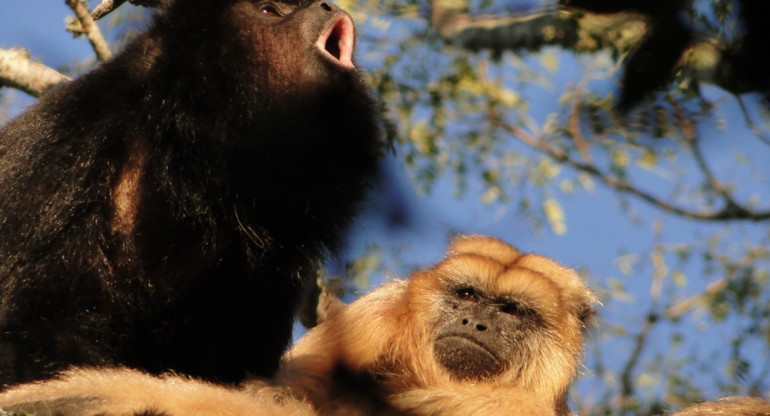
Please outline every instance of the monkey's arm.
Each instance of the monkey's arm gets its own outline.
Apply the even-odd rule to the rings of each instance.
[[[484,416],[504,414],[516,416],[555,416],[554,405],[531,394],[514,388],[496,387],[485,384],[471,385],[464,385],[456,384],[449,387],[430,387],[411,390],[390,396],[388,399],[395,407],[415,416],[439,416],[443,415],[466,416]]]
[[[264,415],[311,416],[316,414],[309,404],[295,398],[278,397],[274,394],[277,390],[265,389],[263,394],[242,391],[175,375],[155,376],[128,369],[77,369],[64,372],[61,377],[43,382],[22,385],[0,393],[0,415],[7,413],[17,416],[131,416],[135,415],[158,416],[257,416]]]

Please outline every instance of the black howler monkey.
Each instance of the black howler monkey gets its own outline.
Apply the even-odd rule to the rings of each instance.
[[[175,0],[121,53],[89,73],[44,95],[38,103],[0,129],[0,386],[46,377],[67,365],[125,365],[155,373],[171,370],[213,380],[236,383],[248,374],[271,376],[290,338],[292,321],[303,281],[314,274],[319,258],[334,248],[366,192],[368,178],[375,171],[380,133],[374,104],[353,65],[354,26],[350,16],[328,1]]]
[[[269,414],[343,416],[412,416],[569,415],[566,396],[582,357],[584,329],[593,317],[595,297],[575,272],[541,256],[523,253],[498,240],[481,236],[465,236],[454,239],[447,257],[435,267],[415,272],[409,280],[386,284],[361,298],[309,332],[294,348],[285,354],[274,386],[258,380],[245,383],[240,393],[174,376],[156,377],[120,370],[94,371],[86,370],[70,371],[60,379],[23,386],[0,395],[0,408],[20,414],[43,416],[63,414],[120,416],[147,411],[154,415],[184,416],[205,408],[207,414],[227,414],[231,416]]]

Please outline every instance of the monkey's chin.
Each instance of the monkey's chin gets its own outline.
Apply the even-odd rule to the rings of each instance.
[[[434,344],[434,354],[437,361],[454,377],[461,380],[472,379],[480,380],[501,373],[504,368],[503,363],[483,344],[473,339],[463,336],[446,336],[436,340]]]

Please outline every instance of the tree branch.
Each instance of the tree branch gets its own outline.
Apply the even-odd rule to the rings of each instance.
[[[635,397],[635,393],[634,384],[632,379],[633,373],[640,360],[643,351],[653,327],[658,320],[657,316],[654,312],[650,312],[646,317],[642,329],[637,335],[634,340],[634,346],[633,350],[620,374],[621,385],[620,402],[618,409],[618,414],[623,415],[627,414],[627,410],[632,407]]]
[[[467,49],[474,50],[489,49],[499,53],[505,50],[538,50],[545,46],[555,45],[581,51],[595,51],[612,46],[622,54],[628,51],[643,38],[647,27],[647,20],[643,14],[634,12],[627,12],[604,15],[552,8],[543,9],[525,16],[497,15],[471,15],[468,0],[433,0],[430,24],[437,29],[441,37],[448,42]]]
[[[498,127],[508,132],[530,147],[543,153],[558,162],[563,163],[581,172],[586,173],[602,182],[607,186],[619,192],[633,195],[667,212],[691,219],[705,221],[743,220],[758,221],[770,219],[770,211],[754,211],[737,204],[730,198],[726,198],[724,208],[711,212],[702,212],[683,208],[668,202],[650,193],[636,187],[631,183],[608,172],[604,172],[594,164],[573,159],[564,151],[549,145],[544,139],[536,138],[519,127],[502,122],[499,118],[495,117],[493,123]]]
[[[13,48],[15,49],[0,49],[0,86],[15,88],[23,91],[33,96],[37,97],[51,87],[63,82],[69,81],[71,79],[57,71],[31,59],[28,51],[21,49]]]
[[[744,116],[745,121],[749,129],[756,135],[759,140],[768,145],[770,145],[770,139],[754,122],[743,100],[740,96],[736,95],[735,97],[739,105]]]
[[[115,10],[126,2],[126,0],[102,0],[100,4],[91,12],[92,20],[98,20]],[[132,4],[145,7],[153,8],[162,7],[168,1],[164,0],[127,0]]]
[[[78,0],[65,0],[67,6],[71,8],[75,14],[80,26],[73,25],[69,28],[73,33],[86,35],[94,50],[98,61],[103,62],[107,60],[111,57],[111,52],[107,43],[85,4]]]
[[[721,33],[694,33],[695,24],[686,18],[686,0],[648,2],[594,1],[561,1],[562,9],[550,8],[538,10],[527,16],[497,15],[473,15],[470,11],[470,0],[431,0],[432,11],[429,22],[446,42],[470,51],[491,50],[496,56],[505,51],[531,51],[554,45],[576,52],[594,52],[609,48],[617,60],[627,57],[621,85],[621,106],[625,111],[651,93],[666,87],[670,80],[679,77],[699,83],[710,83],[736,95],[751,92],[758,92],[770,95],[770,84],[766,76],[770,63],[763,49],[770,38],[770,33],[760,19],[744,11],[739,19],[750,27],[740,41],[727,44]]]
[[[695,295],[675,305],[668,308],[665,312],[666,319],[674,319],[679,317],[695,307],[702,302],[705,298],[716,294],[728,287],[730,281],[734,279],[738,272],[742,269],[751,265],[759,258],[767,255],[768,251],[758,247],[747,253],[734,267],[728,268],[726,274],[721,278],[708,284],[705,290],[701,293]]]
[[[102,0],[100,4],[91,12],[91,16],[94,21],[100,19],[113,11],[122,5],[127,0]]]

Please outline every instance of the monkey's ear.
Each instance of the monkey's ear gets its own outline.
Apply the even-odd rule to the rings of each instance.
[[[516,261],[516,266],[529,269],[545,275],[560,287],[569,311],[573,314],[585,325],[589,325],[593,323],[596,313],[594,306],[598,304],[597,298],[574,270],[563,266],[548,258],[534,254],[527,254],[519,257]]]
[[[579,320],[583,323],[584,327],[588,327],[594,325],[596,321],[596,317],[597,313],[593,303],[598,303],[594,297],[591,303],[584,303],[579,306],[576,311],[576,314]]]
[[[450,256],[469,254],[483,256],[499,262],[504,265],[508,265],[521,256],[521,253],[515,248],[500,240],[491,237],[480,235],[458,235],[453,238],[450,243],[447,255]]]
[[[564,292],[571,312],[582,324],[584,329],[593,326],[596,322],[597,312],[595,308],[599,303],[598,300],[592,291],[585,286],[581,288],[574,288],[577,289],[570,292]]]

